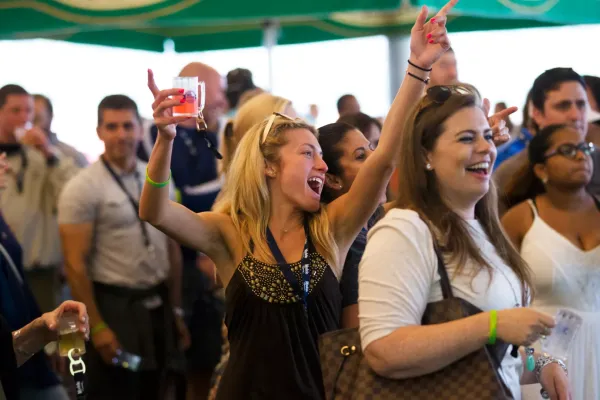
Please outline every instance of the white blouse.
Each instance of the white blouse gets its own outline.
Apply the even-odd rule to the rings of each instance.
[[[440,277],[437,271],[437,259],[430,230],[416,212],[409,210],[393,209],[369,231],[367,245],[359,267],[359,310],[361,342],[363,350],[372,342],[388,335],[400,327],[421,324],[422,316],[428,303],[442,300]],[[467,301],[484,311],[512,308],[521,302],[522,294],[521,285],[516,275],[499,256],[477,220],[468,221],[473,239],[493,269],[492,275],[484,268],[473,277],[474,263],[468,261],[461,275],[453,277],[457,265],[453,262],[446,263],[454,295]],[[502,362],[501,375],[516,399],[520,399],[521,358],[510,356],[510,346]]]

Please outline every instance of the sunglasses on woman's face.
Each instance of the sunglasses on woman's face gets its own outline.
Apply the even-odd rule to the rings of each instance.
[[[594,144],[590,142],[591,143],[581,143],[576,145],[571,143],[563,144],[558,147],[555,151],[545,156],[545,160],[557,155],[560,155],[570,159],[575,159],[579,151],[588,156],[595,152],[595,148]]]

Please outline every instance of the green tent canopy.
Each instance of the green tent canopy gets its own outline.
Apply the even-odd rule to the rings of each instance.
[[[0,39],[46,38],[73,42],[156,51],[163,51],[165,39],[174,40],[176,51],[181,52],[226,49],[259,46],[263,45],[265,21],[276,21],[279,27],[277,44],[292,44],[384,34],[388,35],[409,33],[419,5],[426,4],[435,9],[445,4],[444,0],[405,0],[400,8],[399,0],[301,0],[294,2],[267,0],[243,1],[237,0],[10,0],[0,2]],[[461,0],[456,8],[456,14],[451,17],[450,25],[453,32],[549,26],[600,21],[600,10],[596,0]],[[583,9],[586,3],[591,10]]]
[[[600,2],[596,0],[460,0],[453,10],[457,12],[467,14],[475,17],[509,19],[520,18],[549,23],[567,25],[600,23]],[[435,7],[442,7],[447,0],[411,0],[414,5],[425,5]]]

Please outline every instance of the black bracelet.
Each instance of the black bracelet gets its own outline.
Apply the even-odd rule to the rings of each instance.
[[[412,73],[407,71],[407,75],[411,76],[411,77],[420,81],[426,84],[426,86],[429,82],[429,78],[425,79],[422,78],[417,76],[417,75],[412,74]]]
[[[433,71],[432,70],[432,68],[426,69],[416,65],[410,61],[410,58],[408,61],[408,64],[422,71],[429,72]]]

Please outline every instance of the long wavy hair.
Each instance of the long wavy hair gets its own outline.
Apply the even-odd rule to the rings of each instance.
[[[438,139],[444,130],[446,120],[461,109],[472,107],[481,107],[481,101],[477,92],[471,88],[465,93],[452,93],[448,99],[441,103],[432,101],[428,96],[423,97],[408,118],[399,148],[400,154],[398,168],[399,186],[398,195],[394,207],[415,210],[429,226],[436,237],[443,252],[450,256],[450,262],[457,262],[456,275],[463,272],[468,259],[472,260],[480,267],[471,272],[473,277],[484,268],[492,275],[493,269],[470,236],[468,223],[458,215],[444,202],[440,193],[435,173],[426,171],[426,153],[432,151]],[[494,184],[490,181],[490,189],[475,205],[475,216],[500,256],[515,273],[522,284],[523,304],[527,304],[528,294],[531,294],[532,282],[530,269],[506,236],[499,220],[497,196]]]
[[[221,153],[223,156],[220,167],[221,173],[227,174],[236,149],[245,133],[253,126],[272,114],[274,112],[283,112],[287,106],[291,104],[290,100],[264,92],[257,94],[243,102],[240,100],[240,106],[234,118],[227,122],[224,131],[223,139],[221,143]]]
[[[222,190],[222,196],[213,207],[214,211],[224,213],[230,216],[247,252],[251,253],[250,246],[250,239],[255,244],[254,253],[271,260],[275,262],[268,248],[266,237],[266,232],[271,215],[271,199],[265,173],[265,161],[276,163],[280,160],[280,148],[288,142],[287,132],[294,129],[306,129],[318,138],[318,132],[310,125],[299,119],[292,120],[281,116],[276,116],[264,141],[262,137],[270,118],[266,119],[250,128],[241,140],[232,159],[225,184]],[[333,267],[339,264],[339,251],[336,244],[325,207],[320,207],[319,211],[312,213],[306,211],[305,215],[309,223],[311,239],[329,264]]]

